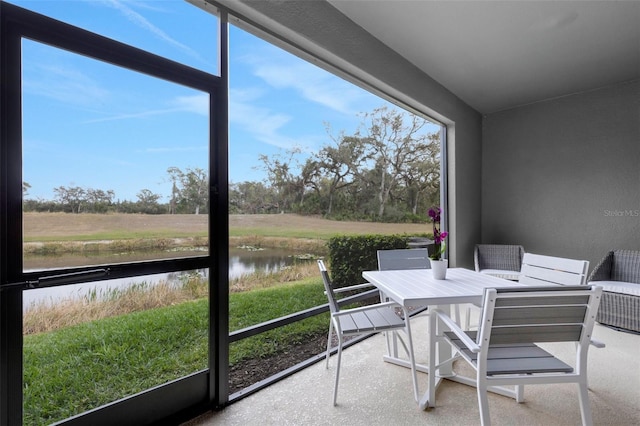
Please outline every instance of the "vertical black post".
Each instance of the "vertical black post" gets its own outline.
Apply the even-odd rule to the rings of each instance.
[[[210,167],[211,184],[210,193],[210,212],[209,229],[211,257],[214,263],[210,275],[210,332],[209,336],[210,372],[210,401],[214,407],[222,407],[228,402],[229,390],[229,290],[228,279],[229,261],[228,174],[228,18],[226,12],[219,11],[219,70],[222,82],[211,104],[211,110],[214,116],[210,118],[211,122]]]
[[[0,383],[0,425],[17,425],[22,424],[22,349],[22,330],[21,326],[22,304],[22,289],[13,289],[0,293],[0,300]]]
[[[3,2],[0,5],[0,171],[0,286],[18,281],[22,272],[22,212],[21,103],[21,37],[17,31],[11,6]],[[18,288],[4,290],[0,287],[0,425],[11,425],[22,424],[22,359],[22,290]]]

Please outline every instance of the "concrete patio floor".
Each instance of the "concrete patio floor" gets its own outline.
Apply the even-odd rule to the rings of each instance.
[[[290,377],[233,404],[218,412],[207,413],[185,424],[190,426],[223,425],[408,425],[421,424],[448,425],[475,425],[480,423],[475,388],[445,380],[438,390],[436,407],[425,411],[419,410],[413,399],[409,370],[381,361],[385,350],[384,336],[378,335],[344,350],[337,406],[331,404],[335,370],[335,358],[331,358],[330,368],[326,370],[324,362],[318,363]],[[618,331],[596,324],[593,337],[604,342],[608,346],[602,350],[591,346],[589,353],[589,373],[590,403],[595,425],[640,425],[640,335]],[[525,403],[519,404],[509,398],[493,394],[489,398],[492,425],[581,425],[577,385],[566,385],[539,385],[525,387]],[[426,316],[412,320],[417,362],[426,363]],[[571,343],[546,347],[557,355],[571,362]],[[456,361],[456,371],[463,374],[471,372],[464,361]],[[418,373],[420,393],[426,390],[427,374]]]

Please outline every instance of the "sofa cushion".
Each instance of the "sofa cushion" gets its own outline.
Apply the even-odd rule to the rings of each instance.
[[[603,291],[625,294],[635,296],[640,296],[640,284],[628,282],[618,281],[591,281],[588,285],[595,285],[603,287]]]
[[[480,273],[486,274],[509,280],[517,281],[519,278],[520,272],[511,270],[493,269],[481,269]]]

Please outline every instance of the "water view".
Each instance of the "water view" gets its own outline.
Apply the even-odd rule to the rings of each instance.
[[[85,283],[43,288],[23,291],[23,311],[31,306],[43,303],[53,305],[63,300],[105,296],[114,290],[123,289],[135,285],[153,285],[159,282],[165,282],[178,285],[186,274],[192,274],[192,271],[177,272],[149,275],[142,277],[135,277],[102,281],[93,283]],[[274,273],[297,262],[302,261],[293,256],[290,251],[282,249],[251,250],[244,248],[231,248],[229,259],[229,280],[258,272]],[[207,269],[196,271],[204,277],[209,273]],[[34,263],[43,264],[33,258]],[[155,258],[160,258],[156,253]],[[126,261],[125,257],[120,260]]]

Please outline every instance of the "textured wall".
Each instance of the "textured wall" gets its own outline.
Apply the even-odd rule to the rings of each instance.
[[[538,103],[488,115],[483,119],[482,175],[482,242],[487,243],[521,243],[528,252],[589,260],[591,270],[608,250],[619,248],[640,250],[640,81],[636,81]]]
[[[334,64],[347,63],[355,69],[344,67],[344,71],[360,77],[364,74],[396,92],[406,95],[424,106],[421,110],[448,125],[449,145],[449,199],[450,263],[456,266],[473,267],[472,254],[473,246],[480,238],[481,118],[480,114],[465,104],[445,88],[363,30],[325,1],[237,1],[223,0],[219,1],[234,14],[253,22],[277,38],[286,39],[298,47],[313,53],[330,52],[330,58]]]

